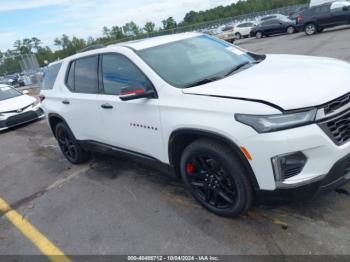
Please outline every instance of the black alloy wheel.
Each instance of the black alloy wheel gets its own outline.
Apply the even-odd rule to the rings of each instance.
[[[181,159],[181,171],[182,177],[187,187],[197,201],[212,212],[222,216],[236,216],[241,214],[248,210],[251,205],[253,196],[251,184],[240,162],[230,149],[225,145],[209,139],[201,139],[194,142],[187,147],[184,152]]]
[[[224,209],[231,208],[237,200],[237,186],[234,180],[228,173],[219,161],[219,160],[204,154],[200,155],[193,155],[187,162],[186,167],[186,172],[190,184],[194,193],[204,202],[209,205],[219,209]]]
[[[76,140],[74,136],[66,124],[62,123],[58,123],[55,129],[55,135],[58,142],[60,148],[62,152],[67,159],[69,161],[74,164],[80,164],[86,162],[89,158],[89,153],[83,150],[80,146]]]

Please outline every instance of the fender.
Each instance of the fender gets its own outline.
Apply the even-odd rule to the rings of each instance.
[[[254,190],[258,191],[260,188],[254,173],[251,166],[246,158],[243,154],[240,149],[233,141],[226,137],[220,134],[205,130],[195,129],[180,128],[172,132],[169,139],[168,146],[169,161],[170,165],[173,169],[176,169],[175,165],[177,160],[176,155],[175,149],[176,149],[174,142],[177,136],[186,134],[187,135],[194,135],[194,136],[210,138],[223,142],[230,147],[233,151],[239,158],[244,167],[251,182]]]

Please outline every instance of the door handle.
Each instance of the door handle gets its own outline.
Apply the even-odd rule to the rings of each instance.
[[[62,103],[66,105],[70,104],[71,103],[67,100],[63,100]]]
[[[113,109],[113,106],[108,103],[104,104],[103,104],[100,106],[104,109]]]

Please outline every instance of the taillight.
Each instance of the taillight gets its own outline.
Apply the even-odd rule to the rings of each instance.
[[[301,23],[303,20],[304,19],[303,16],[299,15],[298,17],[297,15],[296,21],[297,23]]]
[[[38,97],[41,103],[42,102],[45,100],[45,96],[43,95],[39,95]]]

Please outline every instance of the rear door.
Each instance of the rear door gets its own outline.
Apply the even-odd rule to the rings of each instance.
[[[315,20],[320,27],[324,27],[331,26],[334,24],[333,18],[330,11],[330,5],[321,5],[323,6],[315,7],[313,14],[313,20]]]
[[[267,24],[266,27],[266,33],[269,34],[274,34],[282,32],[281,28],[283,28],[282,22],[278,19],[272,19],[265,22]]]
[[[71,62],[69,66],[65,82],[66,90],[60,102],[62,107],[63,108],[59,111],[62,115],[78,140],[98,140],[102,130],[101,125],[101,119],[99,115],[98,105],[98,55],[95,55],[77,59]]]

